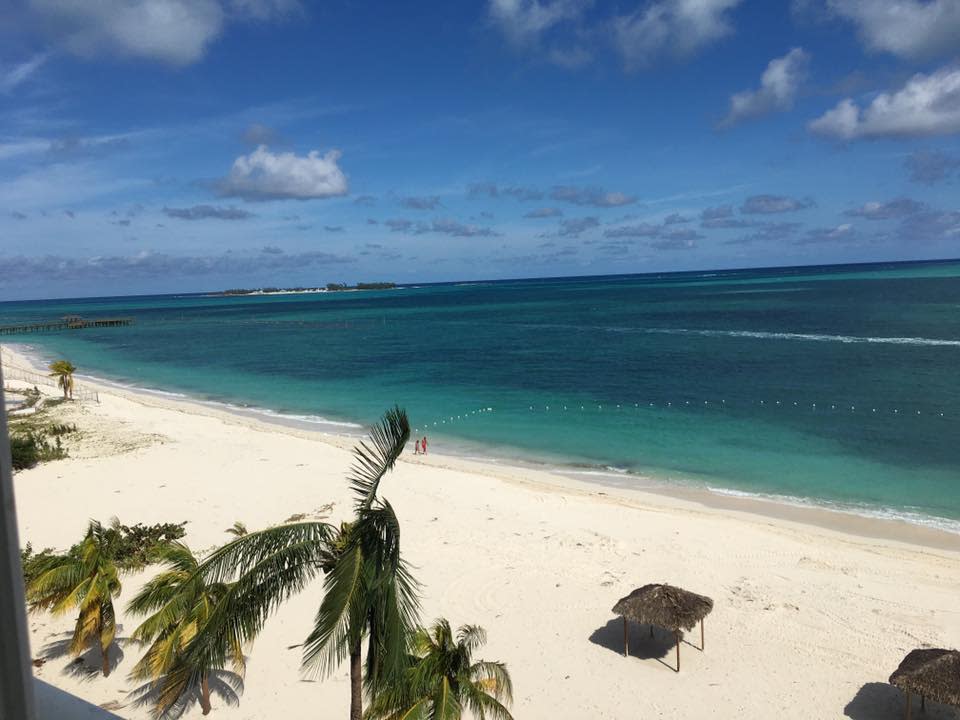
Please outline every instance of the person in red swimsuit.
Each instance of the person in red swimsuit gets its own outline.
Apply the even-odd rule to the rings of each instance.
[[[421,451],[423,455],[427,454],[427,440],[426,436],[424,436],[421,441]]]

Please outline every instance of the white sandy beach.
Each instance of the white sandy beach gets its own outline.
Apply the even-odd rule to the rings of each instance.
[[[864,720],[902,717],[903,698],[885,682],[908,650],[921,646],[960,647],[960,536],[836,514],[729,501],[708,505],[691,496],[676,497],[601,487],[529,469],[471,462],[445,455],[436,440],[427,459],[407,454],[381,486],[402,522],[404,552],[423,584],[423,622],[441,616],[486,627],[490,639],[479,656],[507,662],[515,685],[514,716],[520,720],[567,718],[852,718]],[[197,550],[228,541],[225,529],[240,520],[253,530],[302,513],[338,521],[349,513],[350,497],[344,478],[350,459],[351,440],[260,422],[192,403],[100,387],[100,403],[73,403],[61,415],[82,430],[69,444],[71,457],[15,475],[21,543],[64,548],[81,538],[88,520],[118,517],[126,524],[188,521],[186,542]],[[282,607],[250,650],[245,692],[236,708],[214,698],[214,718],[347,718],[349,695],[346,666],[329,679],[307,681],[299,675],[300,649],[321,598],[319,583]],[[630,658],[622,656],[622,626],[610,610],[619,597],[648,582],[671,582],[714,598],[716,608],[706,621],[706,652],[682,645],[682,673],[675,673],[672,640],[663,632],[650,642],[645,628],[633,627]],[[35,671],[39,678],[128,718],[147,718],[149,709],[128,705],[128,673],[140,651],[127,643],[120,666],[107,678],[82,679],[66,671],[71,658],[50,659]],[[74,619],[32,615],[29,624],[34,658],[70,628]],[[153,570],[126,577],[118,607],[122,638],[138,624],[121,610]],[[928,704],[927,719],[954,717],[949,709]]]

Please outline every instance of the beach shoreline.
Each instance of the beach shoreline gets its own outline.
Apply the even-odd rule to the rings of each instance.
[[[381,486],[401,521],[404,553],[422,587],[422,621],[446,616],[453,624],[478,623],[490,636],[479,656],[508,664],[515,686],[514,717],[530,720],[584,717],[621,720],[641,701],[644,716],[698,717],[869,718],[901,717],[903,699],[885,680],[910,648],[960,646],[960,614],[955,601],[960,581],[960,552],[927,540],[916,528],[874,534],[849,527],[820,527],[801,511],[796,518],[707,505],[696,499],[605,486],[540,470],[434,455],[404,454]],[[89,519],[119,518],[124,524],[186,522],[186,543],[201,554],[231,539],[225,530],[238,520],[253,530],[302,516],[336,524],[349,516],[352,498],[345,480],[356,438],[280,425],[175,398],[146,395],[93,384],[101,401],[54,405],[57,420],[80,428],[67,440],[70,457],[16,473],[14,480],[21,543],[63,549],[80,538]],[[268,717],[312,717],[319,706],[326,718],[346,716],[350,681],[345,666],[323,680],[300,675],[301,648],[323,593],[319,579],[280,607],[250,648],[244,693],[236,707],[214,698],[214,715],[225,720]],[[111,658],[119,668],[108,677],[89,674],[56,649],[75,619],[34,613],[29,623],[36,677],[125,717],[146,720],[150,709],[132,704],[127,674],[143,650],[127,639],[139,620],[126,612],[127,602],[159,568],[123,576],[123,590],[117,602],[120,645]],[[712,597],[716,607],[706,623],[706,651],[683,644],[683,673],[673,672],[673,636],[633,627],[630,657],[623,657],[623,626],[610,610],[617,600],[647,582],[669,582]],[[927,704],[930,720],[950,717],[946,711]],[[201,717],[196,707],[185,718]]]
[[[614,481],[619,476],[613,472],[581,471],[572,466],[523,460],[519,458],[465,457],[461,454],[438,452],[433,442],[430,455],[418,458],[420,462],[447,469],[479,473],[506,481],[532,484],[548,491],[575,491],[645,504],[676,503],[723,512],[738,513],[760,522],[772,521],[811,526],[840,534],[960,552],[960,533],[896,517],[884,518],[802,501],[730,491],[724,488],[713,490],[677,483],[650,475],[626,474],[632,486]],[[197,399],[183,393],[127,386],[117,382],[78,373],[77,377],[87,388],[99,393],[113,394],[141,403],[240,422],[267,431],[284,431],[330,444],[340,448],[350,447],[366,430],[361,424],[323,418],[310,421],[257,408],[234,406],[222,402]],[[35,349],[21,344],[3,344],[3,351],[17,365],[37,373],[45,373],[45,367]]]

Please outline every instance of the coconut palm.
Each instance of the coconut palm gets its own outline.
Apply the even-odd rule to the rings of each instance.
[[[222,583],[207,583],[198,572],[199,561],[184,543],[174,542],[157,549],[157,560],[165,565],[166,569],[147,583],[128,605],[128,611],[136,615],[152,614],[131,634],[133,640],[149,645],[147,652],[131,671],[131,679],[147,681],[149,689],[154,692],[154,716],[161,717],[192,699],[198,693],[203,716],[210,712],[210,673],[223,667],[200,667],[197,673],[188,673],[182,655],[189,643],[206,624],[213,610],[229,589],[229,585]],[[237,676],[242,676],[245,664],[241,643],[234,637],[228,637],[224,655],[230,661]],[[191,686],[190,679],[196,675],[199,680],[199,687]]]
[[[408,642],[416,625],[417,586],[401,556],[399,523],[391,505],[377,496],[380,483],[402,453],[410,433],[406,413],[394,407],[372,428],[369,441],[361,441],[354,451],[354,462],[347,478],[355,496],[354,519],[337,528],[321,521],[294,522],[243,535],[216,551],[199,568],[209,582],[222,582],[240,573],[185,655],[194,666],[214,666],[224,661],[225,638],[236,638],[243,643],[253,639],[279,604],[308,585],[315,578],[324,574],[324,592],[312,629],[304,644],[303,669],[310,673],[328,675],[349,657],[351,684],[350,720],[362,719],[363,686],[372,696],[402,675],[409,657]],[[362,657],[366,640],[366,665]]]
[[[78,370],[73,364],[66,360],[59,360],[52,363],[49,367],[50,373],[50,377],[56,377],[58,386],[63,390],[64,395],[64,399],[72,399],[72,395],[74,384],[73,374]]]
[[[233,525],[225,530],[225,532],[234,536],[235,537],[241,537],[248,534],[249,532],[246,526],[243,522],[239,521],[235,521]]]
[[[27,601],[32,611],[49,610],[56,616],[80,609],[68,650],[77,657],[88,648],[99,646],[102,658],[102,671],[105,678],[110,672],[108,651],[115,638],[116,624],[113,600],[121,591],[120,572],[126,568],[118,559],[121,537],[119,521],[115,519],[108,528],[96,521],[91,521],[84,539],[63,555],[52,555],[33,568],[33,575],[26,588]]]
[[[429,630],[421,628],[416,634],[413,645],[414,661],[400,682],[382,692],[375,698],[365,717],[371,720],[459,720],[466,708],[479,720],[513,720],[506,706],[512,701],[512,682],[504,664],[473,659],[473,653],[486,642],[486,631],[475,625],[459,626],[455,637],[447,619],[438,619]]]

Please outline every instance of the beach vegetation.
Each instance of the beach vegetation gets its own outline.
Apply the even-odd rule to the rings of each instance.
[[[66,458],[69,454],[62,444],[61,437],[57,435],[52,443],[48,440],[45,431],[34,430],[10,435],[10,445],[12,466],[14,470],[20,470],[32,468],[41,462]]]
[[[26,598],[31,611],[49,610],[56,616],[78,611],[76,623],[67,647],[69,653],[77,657],[90,648],[99,648],[102,660],[102,672],[105,678],[110,672],[108,652],[115,639],[116,631],[116,617],[113,601],[121,591],[120,573],[125,569],[120,557],[121,535],[118,522],[114,520],[108,527],[91,520],[83,540],[62,555],[52,554],[35,560],[30,566],[30,579],[26,586]]]
[[[187,545],[173,541],[159,548],[156,557],[166,568],[148,582],[128,605],[128,611],[135,615],[150,615],[132,633],[131,640],[150,646],[131,672],[130,679],[146,681],[138,693],[143,701],[152,704],[155,717],[179,716],[195,701],[199,701],[203,716],[211,711],[211,675],[216,677],[221,694],[226,694],[229,700],[236,700],[236,690],[241,686],[245,663],[242,645],[236,635],[224,635],[225,645],[221,654],[232,665],[233,673],[220,673],[224,665],[191,667],[183,652],[209,620],[215,609],[229,589],[226,583],[208,583],[198,571],[199,561]]]
[[[214,667],[225,662],[229,637],[245,643],[254,639],[267,619],[278,606],[322,573],[325,591],[312,628],[305,642],[302,667],[307,674],[329,675],[345,661],[349,661],[351,695],[350,720],[362,720],[364,689],[370,698],[399,681],[408,666],[418,610],[418,586],[401,556],[399,521],[390,503],[379,496],[380,483],[401,455],[411,432],[405,411],[396,408],[387,412],[371,431],[369,440],[358,443],[348,481],[354,495],[354,518],[336,527],[321,521],[304,520],[245,534],[212,553],[199,569],[208,582],[223,582],[238,575],[203,628],[185,652],[187,668]],[[199,671],[191,669],[195,681]]]
[[[236,537],[241,537],[247,535],[249,532],[246,526],[243,522],[239,521],[235,521],[233,525],[225,530],[225,532]]]
[[[507,706],[512,700],[512,681],[504,663],[472,659],[474,652],[486,642],[486,633],[481,627],[474,625],[461,625],[455,634],[447,620],[440,618],[429,629],[421,628],[416,632],[413,642],[411,663],[400,681],[376,696],[365,716],[371,720],[398,720],[406,718],[429,718],[433,720],[459,720],[467,709],[476,719],[513,720]]]
[[[77,369],[74,365],[67,360],[57,360],[49,365],[50,377],[56,378],[58,387],[62,390],[64,399],[73,399],[74,380],[73,376]]]

